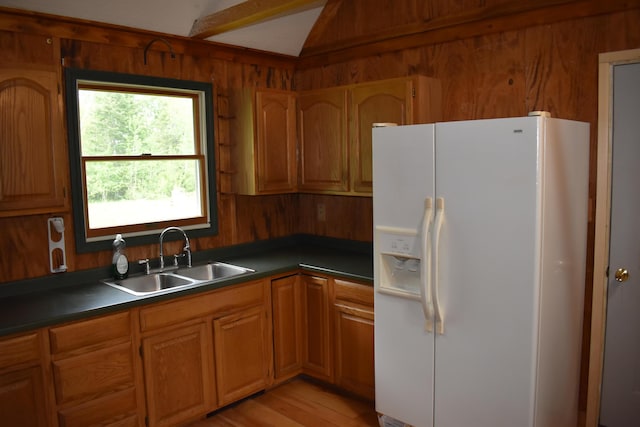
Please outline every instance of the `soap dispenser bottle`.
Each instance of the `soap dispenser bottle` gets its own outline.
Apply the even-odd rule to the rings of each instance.
[[[124,279],[128,276],[128,272],[129,266],[128,259],[125,252],[126,243],[121,234],[117,234],[115,239],[113,242],[113,249],[112,268],[114,277],[116,280],[120,280]]]

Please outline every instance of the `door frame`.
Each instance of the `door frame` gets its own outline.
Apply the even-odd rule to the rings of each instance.
[[[610,220],[611,196],[613,109],[613,67],[617,65],[640,62],[640,49],[633,49],[599,54],[598,87],[597,162],[594,250],[593,283],[590,348],[586,416],[586,427],[598,427],[600,408],[601,389],[604,353],[608,277],[607,270],[609,258]]]

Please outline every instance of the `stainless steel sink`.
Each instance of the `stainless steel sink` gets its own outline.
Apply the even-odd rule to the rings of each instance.
[[[115,280],[103,280],[104,283],[134,295],[146,295],[190,285],[197,283],[196,281],[185,277],[181,277],[170,273],[158,273],[148,275],[133,277],[117,281]]]
[[[190,267],[185,267],[169,272],[163,272],[139,276],[131,277],[121,280],[103,280],[102,282],[113,287],[137,296],[147,295],[156,293],[167,292],[192,285],[211,283],[221,280],[244,274],[254,272],[254,270],[229,264],[218,262],[214,262],[208,264]]]
[[[232,277],[243,274],[249,273],[255,271],[250,269],[220,262],[214,262],[208,264],[177,269],[174,273],[178,275],[190,278],[196,280],[209,282]]]

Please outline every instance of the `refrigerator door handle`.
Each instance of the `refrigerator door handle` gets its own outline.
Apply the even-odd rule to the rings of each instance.
[[[422,239],[422,258],[420,276],[421,274],[421,282],[420,297],[425,319],[425,329],[428,333],[433,331],[433,305],[431,297],[432,292],[431,287],[431,259],[432,255],[431,234],[433,215],[433,202],[432,198],[426,198],[421,239]]]
[[[433,259],[433,268],[434,272],[433,277],[434,282],[433,287],[433,304],[435,311],[436,333],[443,335],[444,331],[444,311],[439,299],[439,251],[441,230],[444,219],[444,214],[445,204],[443,198],[436,198],[436,210],[434,226],[434,231],[435,249]]]

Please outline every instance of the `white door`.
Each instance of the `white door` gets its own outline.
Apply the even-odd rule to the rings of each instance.
[[[640,62],[614,66],[613,109],[613,157],[611,203],[611,221],[608,286],[604,361],[600,416],[600,425],[608,427],[640,426],[640,188],[638,184],[640,180]],[[628,273],[628,278],[624,274],[625,269]]]

